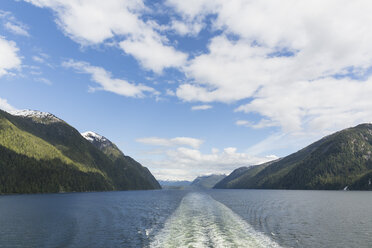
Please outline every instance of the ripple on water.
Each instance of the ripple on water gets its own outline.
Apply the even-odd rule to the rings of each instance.
[[[256,231],[246,222],[226,206],[206,194],[197,192],[193,192],[185,196],[176,210],[169,218],[166,222],[164,227],[154,238],[150,246],[154,248],[161,247],[228,247],[281,247],[265,235]]]

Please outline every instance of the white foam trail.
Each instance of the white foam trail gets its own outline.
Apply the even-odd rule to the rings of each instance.
[[[154,248],[181,247],[211,247],[215,248],[222,247],[280,247],[279,245],[263,234],[256,231],[247,223],[231,210],[221,203],[215,200],[207,194],[194,192],[187,194],[182,200],[179,206],[173,214],[167,220],[164,227],[154,238],[150,246]]]

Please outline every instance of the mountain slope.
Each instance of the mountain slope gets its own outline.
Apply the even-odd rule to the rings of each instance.
[[[143,180],[144,177],[132,172],[126,172],[126,168],[131,162],[122,163],[118,165],[108,156],[82,137],[78,131],[52,114],[35,111],[24,111],[9,113],[0,110],[0,193],[23,193],[46,192],[73,191],[117,190],[138,189],[151,189],[159,187],[151,180]]]
[[[102,151],[105,155],[109,157],[118,169],[113,176],[115,178],[126,178],[126,180],[121,180],[118,184],[122,187],[131,188],[135,189],[141,187],[144,189],[160,189],[161,187],[159,183],[146,167],[144,167],[139,163],[129,156],[125,156],[122,152],[116,145],[106,138],[94,132],[90,131],[82,134],[82,136],[95,146],[97,148]]]
[[[263,164],[247,167],[241,167],[235,170],[229,175],[224,178],[215,185],[214,188],[227,188],[234,187],[238,188],[245,187],[241,184],[250,180],[269,165],[273,162],[268,162]]]
[[[326,137],[291,155],[276,161],[243,169],[239,173],[235,171],[231,174],[223,181],[216,185],[215,188],[248,188],[271,189],[344,189],[347,185],[349,189],[359,190],[371,190],[370,178],[372,180],[372,124],[362,124],[352,128],[346,129]]]
[[[211,174],[213,175],[200,176],[195,179],[194,180],[191,184],[192,187],[196,188],[209,189],[213,188],[216,184],[224,178],[227,176],[225,175],[221,175]]]

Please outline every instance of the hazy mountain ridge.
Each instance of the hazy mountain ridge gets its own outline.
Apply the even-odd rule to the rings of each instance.
[[[357,190],[371,190],[372,168],[372,124],[362,124],[355,127],[346,129],[325,137],[322,139],[304,148],[299,151],[281,159],[267,163],[246,168],[240,168],[234,171],[227,177],[215,186],[215,188],[246,188],[269,189],[327,189],[338,190],[343,189],[348,185],[348,189]]]
[[[165,186],[187,186],[191,184],[192,183],[191,181],[183,180],[159,180],[160,185]]]
[[[194,187],[195,188],[209,189],[212,188],[219,182],[226,177],[226,175],[216,174],[211,174],[213,175],[209,175],[199,176],[193,180],[193,181],[190,186]]]
[[[182,180],[159,180],[159,183],[163,189],[189,189],[191,182],[192,181]]]
[[[118,190],[141,189],[153,189],[161,187],[147,169],[129,157],[125,156],[120,150],[114,152],[102,151],[88,141],[75,129],[52,114],[35,111],[26,111],[22,114],[13,115],[0,110],[0,167],[1,171],[0,182],[0,193],[26,193],[72,191]],[[89,183],[85,180],[81,178],[89,178]]]

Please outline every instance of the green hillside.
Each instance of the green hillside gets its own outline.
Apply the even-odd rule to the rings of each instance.
[[[114,163],[115,167],[114,173],[111,175],[113,179],[117,181],[117,183],[120,187],[127,188],[137,188],[141,187],[145,189],[152,188],[162,188],[158,182],[146,167],[144,167],[139,163],[132,158],[123,154],[123,153],[116,145],[106,138],[100,135],[93,132],[88,132],[83,134],[86,139],[90,141],[90,143],[101,151]],[[124,178],[127,180],[120,180]],[[134,174],[137,177],[133,177]]]
[[[371,190],[372,188],[370,181],[372,178],[372,124],[363,124],[352,128],[346,129],[326,137],[297,152],[279,160],[272,162],[247,168],[239,168],[215,186],[215,188],[246,188],[269,189],[326,189],[337,190],[346,188],[356,190]]]
[[[15,116],[0,110],[0,193],[25,193],[48,192],[76,191],[118,190],[141,189],[152,189],[159,188],[158,183],[143,176],[143,173],[151,174],[147,169],[138,164],[134,165],[132,161],[128,162],[117,163],[81,136],[79,132],[65,122],[51,115],[45,116]]]
[[[200,176],[195,179],[191,184],[192,187],[194,188],[209,189],[213,188],[216,184],[217,183],[226,177],[226,175],[222,175],[212,174],[213,175]]]

